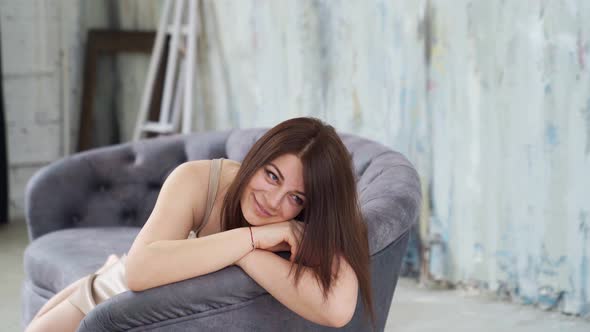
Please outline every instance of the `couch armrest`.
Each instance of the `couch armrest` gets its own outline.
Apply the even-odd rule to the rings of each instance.
[[[216,272],[139,292],[128,291],[117,295],[95,307],[81,322],[77,332],[120,331],[209,331],[232,330],[247,331],[251,330],[264,331],[369,331],[369,323],[364,320],[364,307],[359,295],[353,319],[344,327],[339,329],[318,325],[303,318],[281,304],[237,266],[229,266]],[[409,233],[405,232],[394,241],[371,257],[371,280],[377,319],[378,330],[384,330],[397,281],[402,260],[407,247]],[[289,258],[290,252],[279,252],[278,255],[285,259]]]
[[[186,280],[149,289],[141,292],[128,291],[117,295],[98,305],[82,320],[78,332],[103,331],[123,331],[137,328],[142,329],[149,329],[182,321],[196,319],[239,308],[249,304],[253,300],[268,293],[244,272],[240,267],[233,265],[215,272]],[[279,256],[288,259],[290,252],[279,252]]]
[[[379,251],[410,230],[413,225],[417,223],[421,211],[422,197],[420,179],[415,169],[406,165],[395,165],[381,168],[366,178],[361,179],[360,184],[363,185],[360,196],[362,213],[368,225],[370,250],[371,254]],[[367,186],[366,182],[374,182]]]

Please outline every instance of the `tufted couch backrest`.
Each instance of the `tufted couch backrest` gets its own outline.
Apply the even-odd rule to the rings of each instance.
[[[242,161],[249,149],[269,128],[253,128],[215,131],[159,137],[94,149],[68,156],[42,168],[30,179],[26,187],[25,210],[30,240],[52,231],[69,228],[84,227],[133,226],[141,227],[150,215],[163,182],[173,169],[182,163],[191,160],[225,158]],[[421,202],[421,194],[419,177],[413,165],[401,154],[379,143],[352,134],[338,133],[353,157],[362,212],[369,229],[370,250],[372,254],[379,251],[398,238],[417,220]]]

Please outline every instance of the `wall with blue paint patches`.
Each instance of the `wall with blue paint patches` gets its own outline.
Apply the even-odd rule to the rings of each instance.
[[[444,249],[431,258],[433,276],[457,282],[473,282],[489,289],[507,292],[525,303],[537,303],[543,307],[558,307],[566,313],[590,313],[588,293],[590,289],[588,219],[590,189],[589,122],[590,77],[587,69],[590,28],[583,23],[590,15],[590,3],[582,1],[558,3],[536,1],[503,3],[481,1],[452,6],[433,4],[427,9],[432,17],[432,56],[429,68],[430,89],[427,96],[432,113],[432,143],[433,159],[431,236],[438,234],[443,238]]]
[[[509,295],[520,301],[577,314],[590,313],[590,77],[589,73],[590,33],[590,1],[547,2],[543,1],[509,2],[487,1],[313,1],[205,1],[201,7],[205,34],[202,39],[199,96],[204,117],[196,126],[204,129],[238,127],[271,126],[284,119],[302,115],[315,115],[331,123],[340,130],[352,132],[381,142],[407,155],[422,175],[426,197],[418,234],[426,248],[429,277]]]
[[[407,155],[421,175],[425,199],[418,233],[426,264],[422,276],[476,287],[521,301],[576,314],[590,314],[590,57],[590,5],[589,1],[424,1],[337,1],[317,0],[295,1],[201,1],[197,103],[194,128],[198,130],[270,126],[293,116],[314,115],[327,121],[342,131],[352,132],[378,141]],[[66,56],[61,73],[75,73],[83,45],[78,24],[101,27],[117,13],[119,27],[155,29],[161,1],[145,2],[130,0],[81,5],[74,1],[61,0],[73,6],[62,6],[72,20],[63,21],[60,51]],[[139,97],[146,66],[145,59],[120,59],[119,76],[125,78],[123,93]],[[138,98],[129,98],[121,104],[121,137],[128,137],[136,117]],[[66,89],[80,80],[66,74],[61,105],[77,105],[80,91]],[[406,262],[411,271],[420,265],[415,245]],[[76,107],[65,107],[61,114],[76,124]],[[65,136],[69,136],[68,123],[64,123]]]

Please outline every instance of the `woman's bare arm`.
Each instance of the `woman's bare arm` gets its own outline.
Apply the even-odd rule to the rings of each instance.
[[[358,281],[355,273],[351,266],[343,258],[338,272],[334,263],[333,271],[339,276],[334,280],[326,302],[324,302],[321,288],[312,274],[312,270],[305,267],[297,288],[294,281],[294,273],[290,274],[291,262],[271,252],[260,249],[255,249],[236,262],[247,274],[281,303],[304,318],[318,324],[334,327],[341,327],[345,325],[351,320],[356,308],[358,292]]]
[[[142,271],[136,274],[132,278],[128,278],[128,288],[134,291],[139,291],[207,274],[221,269],[233,264],[239,259],[252,250],[250,234],[248,227],[242,227],[209,235],[204,237],[179,240],[159,240],[147,245],[133,261],[127,263],[128,270]]]
[[[190,230],[199,226],[203,221],[206,205],[207,189],[209,177],[210,160],[185,162],[172,171],[163,184],[154,207],[153,211],[135,239],[127,255],[125,262],[127,285],[131,290],[139,291],[213,272],[231,264],[251,250],[249,229],[236,229],[199,238],[187,239]]]

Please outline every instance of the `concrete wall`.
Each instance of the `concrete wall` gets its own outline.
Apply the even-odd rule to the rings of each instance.
[[[195,130],[274,125],[281,120],[300,115],[316,115],[343,131],[352,132],[381,142],[407,155],[420,172],[426,197],[419,229],[427,265],[423,273],[433,279],[468,286],[546,308],[557,308],[565,313],[584,314],[590,313],[590,82],[589,67],[590,27],[585,23],[590,17],[590,4],[586,1],[402,1],[202,1],[200,11],[203,34],[199,41],[199,83],[195,94],[197,102]],[[8,23],[20,39],[9,41],[20,54],[5,57],[9,129],[13,178],[26,179],[34,167],[28,168],[28,159],[40,164],[64,154],[64,115],[77,111],[76,85],[67,81],[78,74],[80,37],[76,36],[89,19],[82,20],[87,7],[63,6],[71,1],[48,1],[26,2],[37,10],[34,19],[29,11],[11,22],[4,9],[26,6],[4,0],[1,4],[3,36]],[[115,7],[125,18],[137,23],[154,11],[135,5]],[[131,124],[137,107],[131,105],[120,109]],[[69,16],[67,20],[58,19],[65,11],[76,12],[81,23]],[[47,34],[62,36],[58,44],[43,41]],[[143,64],[123,77],[140,77]],[[27,97],[43,93],[51,103]],[[27,141],[35,150],[14,143]],[[32,129],[27,137],[21,130],[28,125]],[[121,85],[135,89],[131,81]],[[114,8],[105,1],[104,8]]]

